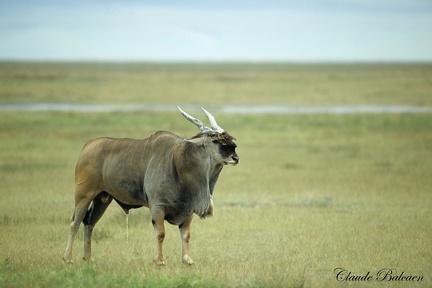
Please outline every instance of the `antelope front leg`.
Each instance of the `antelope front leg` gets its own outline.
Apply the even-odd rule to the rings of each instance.
[[[182,259],[183,263],[191,265],[195,264],[190,256],[189,242],[190,238],[190,226],[193,216],[192,214],[184,223],[179,226],[180,233],[182,244]]]
[[[163,213],[158,213],[154,215],[152,219],[152,223],[154,228],[154,232],[157,240],[157,253],[155,258],[154,261],[157,265],[165,265],[165,263],[163,259],[163,253],[162,251],[164,238],[165,238],[164,217]]]

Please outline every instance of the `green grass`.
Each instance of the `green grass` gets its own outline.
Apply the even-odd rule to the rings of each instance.
[[[214,192],[215,216],[205,220],[196,219],[192,222],[191,255],[197,265],[189,267],[182,264],[180,238],[177,227],[166,224],[167,234],[164,246],[167,267],[156,267],[152,262],[156,247],[148,209],[131,210],[129,222],[129,240],[126,239],[125,214],[114,202],[95,228],[93,243],[94,264],[81,262],[83,246],[81,228],[74,246],[74,265],[64,265],[61,260],[66,246],[70,216],[73,210],[74,167],[79,152],[86,141],[102,136],[143,138],[157,130],[170,130],[182,136],[192,136],[198,131],[178,113],[164,112],[104,113],[0,112],[0,287],[156,287],[333,287],[338,286],[359,287],[365,285],[373,287],[430,287],[432,276],[432,231],[430,227],[432,196],[430,170],[432,166],[432,117],[428,114],[336,115],[238,115],[215,113],[218,123],[237,138],[238,153],[242,161],[237,167],[225,167]],[[51,87],[57,93],[56,86],[34,78],[33,73],[47,75],[56,67],[68,76],[81,66],[82,79],[75,84],[62,83],[65,90],[76,86],[79,91],[71,92],[70,102],[81,102],[82,82],[94,72],[105,71],[106,65],[84,66],[76,64],[47,65],[35,64],[19,66],[15,63],[9,71],[16,69],[33,76],[13,89],[27,89],[34,92],[30,98],[17,98],[18,102],[45,101]],[[420,283],[383,283],[379,282],[357,283],[337,282],[333,270],[339,267],[345,268],[360,276],[370,271],[373,276],[382,268],[392,268],[410,275],[422,275],[426,278]],[[414,91],[428,91],[429,84],[422,84],[414,90],[400,90],[400,95],[412,93],[413,97],[378,98],[376,104],[388,103],[413,105],[431,100]],[[168,67],[156,65],[147,72],[156,78],[158,73],[188,74],[205,67]],[[193,75],[188,104],[199,100],[201,80]],[[409,83],[420,82],[424,67],[409,68],[405,67]],[[320,75],[320,67],[295,67],[304,70],[303,81]],[[234,86],[242,92],[239,98],[228,103],[263,103],[254,96],[250,101],[245,100],[246,90]],[[330,94],[335,95],[345,85],[354,85],[357,81],[341,80],[339,84],[332,83]],[[261,66],[255,76],[262,79],[280,70]],[[235,82],[232,70],[214,66],[211,74],[217,72]],[[359,66],[352,68],[357,71],[370,68],[372,73],[381,73],[389,67]],[[320,99],[319,105],[341,104],[339,96]],[[216,104],[226,103],[222,96],[206,100]],[[304,101],[299,98],[288,100],[282,97],[280,101],[287,104]],[[123,102],[111,93],[107,99],[111,103]],[[352,103],[363,101],[364,97],[354,93]],[[274,89],[274,82],[266,83],[268,90]],[[98,85],[89,83],[89,94]],[[116,75],[119,82],[132,80]],[[127,96],[125,102],[135,102],[133,96]],[[133,95],[134,85],[124,94]],[[0,95],[6,95],[6,88],[0,87]],[[167,78],[157,80],[169,86]],[[124,69],[142,68],[131,64]],[[41,90],[33,90],[32,85],[40,85]],[[99,95],[91,101],[103,102]],[[390,84],[379,83],[391,90]],[[59,96],[55,102],[67,100]],[[305,101],[312,101],[310,94]]]
[[[430,145],[432,138],[432,120],[429,115],[319,116],[249,116],[217,115],[223,125],[237,137],[241,162],[237,167],[226,167],[215,191],[215,217],[204,220],[195,219],[192,225],[192,255],[196,263],[195,268],[182,265],[178,228],[167,224],[167,238],[165,242],[166,267],[158,268],[151,262],[155,251],[155,243],[147,209],[133,210],[130,216],[129,242],[126,241],[125,216],[116,203],[111,206],[95,229],[93,254],[96,262],[90,265],[82,263],[82,231],[78,236],[74,252],[75,266],[64,265],[61,260],[66,244],[69,218],[73,208],[73,170],[76,158],[84,142],[101,135],[143,137],[162,126],[183,135],[193,135],[196,130],[177,113],[142,114],[138,113],[89,114],[35,113],[1,113],[1,150],[0,258],[0,285],[6,287],[26,286],[36,281],[40,287],[68,287],[101,283],[105,286],[150,287],[155,285],[168,287],[237,286],[306,286],[335,285],[333,268],[344,267],[359,273],[376,272],[381,268],[403,269],[406,273],[425,275],[430,284],[430,266],[432,255],[428,248],[432,244],[430,227],[431,211]]]

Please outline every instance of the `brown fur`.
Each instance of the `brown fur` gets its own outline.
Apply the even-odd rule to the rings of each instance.
[[[193,137],[192,139],[194,139],[202,137],[211,137],[211,139],[217,141],[222,145],[227,145],[236,147],[237,146],[234,142],[236,139],[225,131],[221,133],[216,132],[211,134],[209,133],[200,133]]]

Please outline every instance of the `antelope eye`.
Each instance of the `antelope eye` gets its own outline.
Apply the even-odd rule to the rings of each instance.
[[[229,154],[235,151],[235,148],[231,146],[225,145],[221,145],[220,147],[220,151],[225,154]]]

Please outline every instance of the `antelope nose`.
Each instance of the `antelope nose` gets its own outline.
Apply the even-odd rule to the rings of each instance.
[[[233,157],[232,155],[232,159],[237,163],[235,164],[239,163],[240,160],[238,155],[234,155]]]

